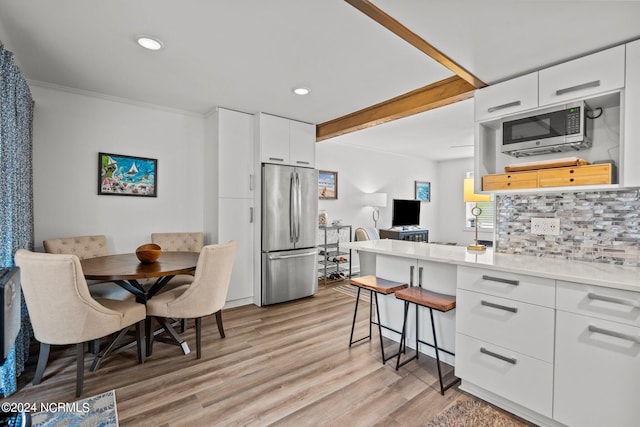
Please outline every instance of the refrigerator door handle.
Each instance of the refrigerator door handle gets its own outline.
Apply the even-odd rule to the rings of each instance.
[[[300,178],[298,173],[296,171],[296,189],[297,201],[296,206],[297,210],[296,219],[297,217],[296,224],[296,242],[299,242],[300,238],[300,232],[302,212],[302,196]]]
[[[268,257],[269,260],[288,259],[297,258],[308,256],[317,255],[317,250],[316,252],[315,250],[310,252],[300,253],[292,255],[284,255],[280,256],[270,255]]]
[[[294,172],[291,172],[290,178],[290,182],[289,191],[290,191],[289,198],[289,219],[290,241],[293,243],[295,239],[295,214],[296,216],[295,203],[296,198],[295,191],[295,177]]]

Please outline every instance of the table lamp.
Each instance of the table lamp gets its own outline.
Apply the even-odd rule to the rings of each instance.
[[[478,244],[478,216],[482,214],[482,209],[478,206],[478,202],[491,201],[491,195],[478,194],[474,193],[474,178],[464,178],[464,202],[475,202],[475,206],[472,208],[471,213],[475,218],[475,245],[468,245],[466,249],[476,251],[482,251],[486,250],[486,246]]]
[[[387,206],[387,193],[370,193],[365,195],[365,206],[370,206],[374,208],[372,216],[374,221],[374,228],[377,228],[377,222],[379,218],[380,213],[379,208]]]

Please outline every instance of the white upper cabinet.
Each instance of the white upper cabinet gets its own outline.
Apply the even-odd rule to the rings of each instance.
[[[258,123],[261,157],[263,163],[283,164],[296,166],[315,167],[315,125],[304,123],[268,114],[260,113],[258,116]]]
[[[630,159],[630,161],[623,165],[620,172],[622,177],[622,184],[626,187],[635,187],[640,186],[640,169],[635,164],[640,157],[640,49],[640,40],[637,40],[626,45],[626,73],[625,96],[623,152],[626,159]]]
[[[261,159],[263,163],[268,163],[289,164],[290,160],[289,145],[289,120],[279,117],[261,113],[259,116],[259,130],[261,153]]]
[[[539,71],[539,105],[544,106],[587,97],[624,87],[625,83],[625,46],[622,45],[580,58]]]
[[[314,125],[295,121],[290,121],[290,156],[291,164],[295,166],[310,167],[315,167],[315,148],[316,130]]]
[[[474,96],[475,100],[475,121],[482,121],[523,111],[534,108],[538,106],[538,73],[535,72],[481,89],[477,91]]]
[[[246,198],[253,198],[254,182],[254,176],[253,116],[250,114],[219,108],[217,114],[218,165],[219,171],[218,177],[219,181],[219,197]]]

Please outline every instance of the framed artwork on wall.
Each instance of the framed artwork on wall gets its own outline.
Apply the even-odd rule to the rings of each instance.
[[[157,197],[157,160],[155,159],[116,154],[104,153],[98,153],[98,195],[117,195],[126,196]]]
[[[422,201],[430,202],[431,191],[431,187],[430,182],[420,181],[415,181],[415,199]]]
[[[320,170],[318,176],[318,193],[319,199],[338,199],[338,173],[331,171],[324,171]]]

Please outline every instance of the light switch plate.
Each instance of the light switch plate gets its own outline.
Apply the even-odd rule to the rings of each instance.
[[[560,218],[531,218],[531,234],[540,235],[553,235],[555,236],[560,235]]]

